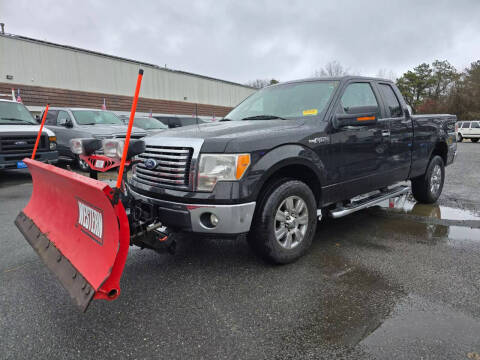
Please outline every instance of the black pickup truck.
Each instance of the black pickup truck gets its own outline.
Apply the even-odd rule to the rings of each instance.
[[[283,83],[265,88],[250,96],[228,114],[221,122],[189,126],[166,131],[156,136],[145,138],[146,152],[138,156],[140,160],[134,167],[128,190],[134,201],[133,211],[141,218],[161,221],[172,230],[208,234],[235,235],[247,233],[248,242],[257,253],[274,263],[288,263],[300,257],[309,247],[315,232],[317,220],[326,215],[337,218],[409,191],[409,187],[398,183],[410,180],[413,195],[418,202],[434,203],[441,194],[445,175],[444,167],[452,163],[456,154],[455,115],[412,115],[398,89],[390,80],[349,76],[338,78],[308,79]]]

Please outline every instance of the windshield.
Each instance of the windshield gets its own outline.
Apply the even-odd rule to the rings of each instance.
[[[145,130],[160,129],[167,129],[169,128],[160,121],[154,118],[146,117],[136,117],[134,120],[134,126],[137,127],[141,128]]]
[[[0,124],[29,124],[38,125],[34,118],[28,110],[23,104],[14,102],[10,102],[0,101]]]
[[[265,88],[253,94],[231,111],[224,119],[236,121],[252,119],[272,119],[281,118],[286,119],[314,117],[322,112],[329,101],[334,91],[338,85],[338,81],[308,81],[310,82],[294,83],[274,86]]]
[[[94,110],[74,110],[72,112],[75,118],[76,122],[80,125],[110,124],[123,125],[123,122],[113,113],[108,111]]]

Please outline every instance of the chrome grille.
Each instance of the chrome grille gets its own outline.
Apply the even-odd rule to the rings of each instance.
[[[36,141],[37,135],[18,135],[16,136],[0,136],[0,153],[8,154],[11,153],[31,153],[33,150]],[[48,146],[48,136],[42,135],[39,142],[38,150],[46,150]]]
[[[182,189],[190,189],[190,167],[192,156],[193,148],[184,147],[147,146],[145,152],[138,157],[142,160],[154,159],[158,165],[153,169],[147,169],[143,162],[137,164],[134,173],[134,179],[139,182],[151,186],[171,188]]]

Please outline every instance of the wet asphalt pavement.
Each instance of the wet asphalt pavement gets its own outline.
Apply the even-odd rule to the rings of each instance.
[[[85,315],[78,312],[63,289],[23,238],[12,221],[28,201],[31,191],[30,179],[25,171],[0,172],[0,358],[61,358],[76,359],[104,358],[233,359],[291,358],[408,359],[480,359],[480,144],[461,143],[455,164],[448,168],[445,189],[438,206],[417,205],[407,197],[397,199],[392,210],[388,203],[336,220],[325,221],[319,227],[311,251],[296,263],[285,266],[271,266],[256,258],[244,241],[182,237],[175,256],[157,254],[149,250],[131,249],[122,281],[123,294],[114,302],[94,301]]]

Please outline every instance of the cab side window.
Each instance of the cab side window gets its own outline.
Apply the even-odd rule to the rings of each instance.
[[[480,128],[480,123],[478,122],[472,122],[471,128]]]
[[[372,88],[369,83],[353,83],[348,85],[343,94],[341,98],[340,103],[337,110],[337,113],[342,114],[352,114],[372,111],[376,111],[378,116],[379,106]]]
[[[45,125],[51,125],[55,126],[57,123],[57,119],[58,111],[53,110],[49,110],[51,111],[48,111],[47,116],[45,120]],[[43,112],[41,117],[42,119],[43,117]]]
[[[386,84],[379,84],[379,88],[383,98],[385,102],[386,110],[386,114],[387,118],[395,118],[403,116],[403,112],[399,101],[393,90],[390,85]]]

